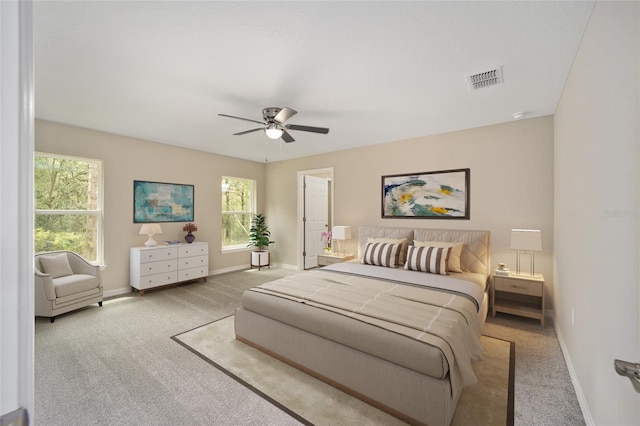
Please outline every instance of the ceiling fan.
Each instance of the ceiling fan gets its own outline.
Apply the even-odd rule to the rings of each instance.
[[[233,135],[242,135],[253,132],[263,130],[270,139],[277,139],[281,138],[288,143],[296,141],[286,130],[302,131],[325,134],[329,132],[328,128],[291,124],[283,124],[298,112],[288,107],[281,108],[277,107],[269,107],[262,110],[263,118],[262,122],[256,120],[240,117],[224,114],[218,114],[219,116],[243,120],[260,124],[263,126],[252,129],[236,133]]]

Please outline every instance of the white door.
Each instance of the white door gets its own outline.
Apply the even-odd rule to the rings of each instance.
[[[304,269],[313,268],[318,266],[317,255],[322,252],[324,245],[321,239],[321,233],[328,230],[328,179],[308,175],[304,175],[304,216],[303,220],[304,226]]]

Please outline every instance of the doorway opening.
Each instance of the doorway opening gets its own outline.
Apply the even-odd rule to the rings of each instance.
[[[317,267],[317,255],[325,248],[321,238],[321,233],[331,229],[333,222],[333,168],[298,171],[298,192],[297,207],[298,213],[297,234],[298,238],[297,247],[297,269],[309,269]]]

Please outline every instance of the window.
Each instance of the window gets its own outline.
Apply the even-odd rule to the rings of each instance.
[[[35,211],[35,223],[34,248],[35,252],[58,250],[70,250],[78,253],[90,261],[102,261],[102,161],[40,153],[36,153],[34,169]]]
[[[251,219],[255,211],[255,180],[227,177],[222,177],[222,250],[228,250],[246,248],[249,242],[249,232]]]

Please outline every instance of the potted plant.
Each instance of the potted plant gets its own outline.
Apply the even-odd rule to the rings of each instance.
[[[266,218],[261,214],[255,214],[252,220],[249,235],[249,247],[255,247],[258,249],[253,251],[252,250],[251,267],[256,266],[260,269],[261,266],[270,266],[269,252],[264,248],[274,242],[270,240],[271,235],[266,224]]]

